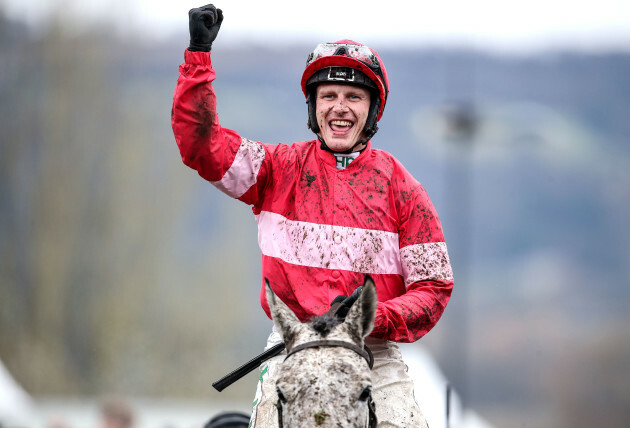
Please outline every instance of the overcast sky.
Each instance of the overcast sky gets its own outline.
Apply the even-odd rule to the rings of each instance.
[[[281,44],[286,41],[330,41],[346,37],[374,45],[466,45],[510,51],[567,47],[590,50],[615,48],[630,51],[630,0],[533,0],[521,1],[499,0],[428,0],[378,2],[371,0],[354,1],[324,0],[223,0],[215,4],[224,11],[225,18],[220,37],[227,43],[249,41]],[[187,13],[190,8],[201,6],[203,2],[184,0],[0,0],[9,16],[27,19],[33,26],[49,20],[53,10],[61,10],[63,18],[89,26],[99,20],[115,22],[122,30],[141,31],[149,36],[163,37],[187,30]]]

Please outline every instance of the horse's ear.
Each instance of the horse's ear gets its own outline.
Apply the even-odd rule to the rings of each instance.
[[[353,305],[347,315],[344,324],[348,327],[350,332],[355,338],[359,342],[373,330],[377,303],[377,299],[376,290],[374,282],[370,276],[366,276],[361,294],[358,299]]]
[[[271,312],[272,318],[277,330],[279,331],[287,348],[291,348],[296,335],[301,328],[302,324],[296,316],[291,310],[273,291],[267,279],[265,277],[266,287],[266,297]]]

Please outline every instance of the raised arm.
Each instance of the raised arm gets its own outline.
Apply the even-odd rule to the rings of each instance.
[[[190,44],[185,53],[185,61],[179,68],[180,73],[174,94],[171,121],[174,134],[183,162],[226,194],[250,204],[256,203],[257,199],[262,167],[265,157],[265,149],[262,144],[243,138],[236,132],[221,126],[217,112],[217,99],[212,84],[216,77],[211,60],[211,47],[216,38],[223,20],[223,12],[212,5],[207,5],[200,8],[190,9],[189,16]]]

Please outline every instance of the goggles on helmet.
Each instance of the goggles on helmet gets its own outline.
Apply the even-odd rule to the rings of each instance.
[[[376,56],[367,46],[344,43],[323,43],[316,46],[314,50],[309,56],[306,64],[307,66],[319,58],[336,55],[346,56],[357,60],[372,68],[380,68],[379,62]]]

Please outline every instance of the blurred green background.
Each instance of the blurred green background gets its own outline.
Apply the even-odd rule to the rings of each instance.
[[[181,31],[157,41],[118,31],[105,23],[76,31],[57,15],[45,27],[36,29],[0,12],[0,359],[31,397],[93,398],[109,394],[160,399],[251,402],[257,376],[255,372],[219,395],[209,384],[262,350],[271,324],[259,307],[260,263],[255,221],[248,207],[223,195],[182,164],[169,126],[172,95],[187,39],[185,15]],[[630,247],[630,52],[622,49],[591,51],[564,49],[503,54],[480,47],[380,46],[377,38],[363,41],[378,50],[388,69],[392,91],[374,145],[392,152],[425,185],[442,219],[456,279],[454,296],[441,322],[420,343],[427,347],[470,407],[491,423],[501,427],[623,427],[630,416]],[[299,82],[307,54],[318,41],[270,47],[260,43],[214,43],[213,56],[221,122],[249,138],[272,143],[311,139]]]

